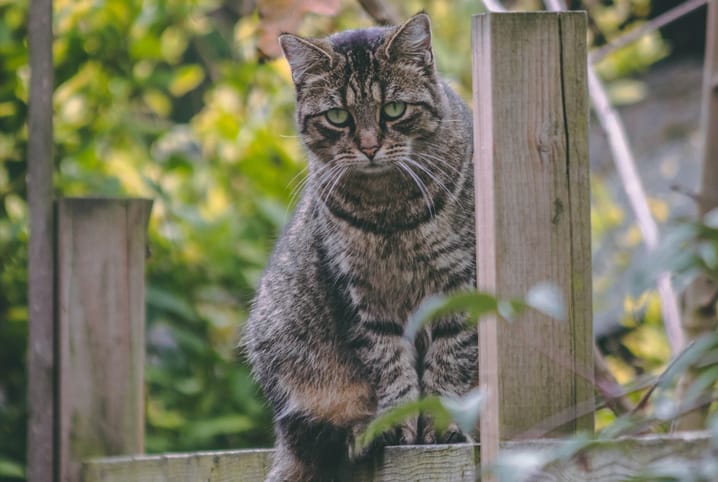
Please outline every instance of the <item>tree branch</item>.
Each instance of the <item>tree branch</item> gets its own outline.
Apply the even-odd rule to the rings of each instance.
[[[358,2],[369,16],[379,25],[397,25],[401,23],[401,19],[397,13],[381,0],[358,0]]]
[[[595,381],[596,389],[600,394],[606,405],[610,409],[618,416],[631,412],[635,409],[632,403],[626,396],[626,394],[609,369],[601,352],[594,343],[594,359]]]
[[[589,58],[590,63],[595,64],[616,50],[625,46],[639,39],[645,35],[659,29],[668,24],[690,13],[706,4],[708,0],[690,0],[675,7],[652,19],[639,27],[629,31],[590,53]]]

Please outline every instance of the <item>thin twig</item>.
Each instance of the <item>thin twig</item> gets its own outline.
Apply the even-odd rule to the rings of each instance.
[[[623,47],[660,28],[690,13],[706,4],[708,0],[689,0],[669,10],[640,26],[623,34],[606,44],[590,53],[589,59],[592,64],[600,61],[608,55],[618,49]]]
[[[625,395],[624,391],[614,376],[609,369],[601,352],[594,342],[594,358],[595,380],[595,385],[607,407],[619,416],[633,411],[634,407],[631,401]]]
[[[507,10],[500,2],[499,0],[482,0],[485,7],[489,12],[506,12]]]
[[[642,397],[633,409],[632,413],[636,413],[641,410],[646,406],[648,400],[655,390],[665,379],[667,375],[671,369],[685,354],[689,352],[690,347],[693,346],[694,342],[691,342],[688,347],[676,356],[668,365]]]
[[[545,3],[548,9],[552,11],[562,11],[566,10],[566,6],[562,0],[546,0]]]
[[[718,392],[706,393],[697,399],[693,403],[686,405],[681,405],[672,413],[672,417],[669,419],[663,417],[649,416],[633,423],[629,426],[614,435],[615,437],[622,436],[629,436],[642,434],[653,425],[657,423],[665,423],[669,421],[674,422],[687,414],[700,408],[708,406],[718,400]]]
[[[606,90],[593,68],[589,65],[588,72],[588,82],[591,101],[595,112],[607,136],[615,164],[638,224],[644,243],[649,250],[654,250],[658,245],[659,238],[657,225],[652,216],[644,189],[636,168],[635,162],[622,121],[610,102]],[[658,279],[658,289],[666,332],[674,356],[680,352],[684,344],[684,339],[677,299],[670,281],[670,274],[662,273]]]

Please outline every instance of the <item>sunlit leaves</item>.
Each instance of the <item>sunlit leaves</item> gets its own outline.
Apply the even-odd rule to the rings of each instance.
[[[179,97],[194,89],[204,80],[205,76],[204,70],[198,65],[190,64],[188,65],[184,65],[175,71],[172,80],[169,85],[169,90],[174,96]]]

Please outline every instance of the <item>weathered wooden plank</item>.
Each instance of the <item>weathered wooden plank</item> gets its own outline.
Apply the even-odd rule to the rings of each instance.
[[[152,456],[119,457],[89,461],[84,464],[82,482],[88,482],[186,482],[205,481],[209,482],[252,481],[263,481],[271,465],[273,450],[269,449],[257,450],[205,452],[186,454],[171,454]]]
[[[80,461],[83,457],[142,453],[144,449],[144,358],[145,349],[144,262],[146,251],[146,228],[151,207],[150,200],[62,199],[58,201],[58,242],[57,246],[58,272],[58,307],[60,480],[70,482],[79,480]]]
[[[488,388],[489,399],[481,418],[482,458],[490,461],[496,454],[498,439],[525,438],[570,433],[578,429],[592,429],[593,385],[589,195],[588,166],[585,13],[495,13],[473,16],[474,118],[478,287],[504,298],[521,297],[534,285],[548,280],[558,286],[564,294],[568,314],[566,322],[531,311],[512,324],[494,317],[482,322],[479,327],[480,383]]]
[[[241,481],[246,482],[263,481],[271,465],[273,450],[269,449],[231,451],[110,458],[90,461],[84,464],[83,482],[124,482],[128,481],[145,482],[172,482],[197,481],[218,482]],[[401,481],[474,482],[477,462],[477,448],[471,445],[460,444],[456,445],[415,446],[388,447],[383,460],[377,467],[363,466],[351,475],[351,480],[358,482],[374,481],[379,482]]]
[[[660,435],[621,439],[597,443],[573,459],[553,464],[536,472],[530,480],[543,481],[607,482],[624,480],[658,468],[661,464],[684,463],[711,456],[711,437],[705,431],[672,435]],[[199,480],[209,482],[224,482],[237,481],[248,482],[263,481],[270,467],[273,454],[272,449],[262,449],[108,458],[85,461],[82,482],[195,482]],[[356,481],[473,481],[478,473],[478,445],[459,444],[453,445],[388,447],[385,451],[383,463],[373,471],[367,468],[358,471],[352,478]],[[546,454],[564,447],[565,441],[545,439],[539,440],[502,443],[501,456],[517,456],[528,451],[534,454]]]
[[[53,150],[52,103],[53,86],[52,35],[52,0],[31,0],[29,10],[28,36],[29,58],[31,69],[28,121],[28,198],[30,225],[29,256],[29,310],[28,381],[28,443],[27,476],[29,482],[50,482],[55,480],[55,379],[56,373],[54,343],[54,271]]]
[[[710,458],[712,454],[710,436],[705,432],[687,432],[675,435],[655,435],[633,438],[626,437],[613,441],[600,442],[571,460],[552,464],[545,468],[534,473],[530,480],[544,482],[606,482],[631,480],[632,477],[648,476],[648,480],[657,479],[650,476],[662,467],[686,465],[695,467],[695,462],[700,459]],[[532,441],[506,442],[503,446],[506,454],[515,454],[532,451],[535,455],[555,451],[561,447],[562,441],[544,439]]]

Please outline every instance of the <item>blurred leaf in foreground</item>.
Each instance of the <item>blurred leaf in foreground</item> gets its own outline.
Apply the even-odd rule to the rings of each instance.
[[[459,313],[466,313],[468,326],[475,326],[484,315],[496,312],[508,321],[513,321],[526,307],[530,307],[548,316],[561,320],[566,320],[566,305],[560,288],[551,282],[540,282],[530,288],[524,300],[500,300],[490,294],[477,291],[464,291],[446,295],[434,295],[426,298],[410,316],[403,335],[409,340],[413,340],[421,328],[428,323],[442,316]]]
[[[357,452],[360,452],[367,447],[377,438],[394,427],[401,424],[410,417],[417,417],[421,413],[431,414],[435,427],[438,432],[445,430],[449,425],[451,421],[451,416],[439,397],[435,396],[430,396],[424,398],[399,405],[390,409],[372,421],[361,435],[357,439],[355,443]]]
[[[477,424],[485,399],[485,390],[481,387],[477,387],[462,396],[442,396],[440,399],[443,406],[449,413],[454,421],[462,431],[469,433],[473,432]]]

